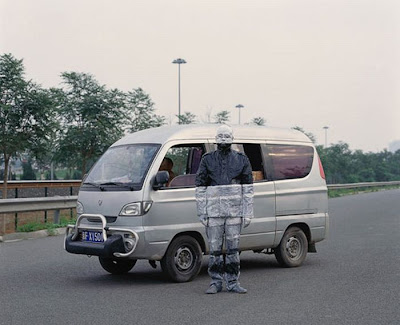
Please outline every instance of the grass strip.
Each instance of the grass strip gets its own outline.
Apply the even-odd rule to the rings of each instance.
[[[75,224],[76,220],[77,219],[72,219],[65,217],[61,217],[60,219],[60,223],[58,224],[50,223],[30,222],[17,227],[17,232],[31,232],[41,230],[48,230],[51,235],[51,231],[57,228],[61,228],[65,227],[69,224]]]

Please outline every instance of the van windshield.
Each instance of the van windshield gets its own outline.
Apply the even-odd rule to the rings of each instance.
[[[144,178],[160,146],[156,144],[136,144],[134,145],[126,145],[109,148],[97,162],[88,175],[83,184],[85,189],[90,188],[104,190],[119,190],[123,189],[134,190],[140,190],[143,184]]]

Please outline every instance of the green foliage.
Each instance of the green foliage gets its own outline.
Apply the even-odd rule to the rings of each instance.
[[[374,182],[393,181],[400,180],[400,149],[394,153],[385,150],[378,153],[363,153],[361,150],[351,151],[348,144],[341,142],[334,144],[327,148],[320,146],[316,146],[323,165],[326,176],[327,184],[351,183],[364,182]]]
[[[92,75],[83,73],[70,72],[66,72],[61,75],[63,79],[64,87],[62,91],[60,107],[60,111],[62,118],[63,127],[59,135],[57,151],[55,155],[56,160],[69,166],[81,166],[81,170],[82,174],[86,173],[90,166],[109,146],[123,135],[123,115],[121,109],[124,104],[124,94],[117,90],[107,90],[105,86],[99,84]]]
[[[44,176],[46,180],[51,180],[51,172],[52,171],[48,170],[46,172],[45,170]],[[57,174],[54,171],[53,176],[53,180],[58,180]]]
[[[230,113],[226,110],[224,110],[218,113],[214,116],[214,120],[216,124],[222,124],[227,123],[230,119]]]
[[[23,61],[15,58],[10,54],[2,54],[0,58],[0,164],[4,164],[5,169],[0,171],[0,178],[4,179],[3,197],[7,197],[7,184],[9,165],[12,157],[24,155],[31,158],[42,169],[47,169],[52,161],[69,168],[69,172],[62,173],[58,178],[71,179],[81,179],[90,167],[109,146],[121,137],[126,131],[133,132],[165,124],[165,117],[155,114],[154,104],[149,96],[139,87],[127,93],[114,89],[109,90],[89,74],[73,72],[62,73],[63,85],[62,89],[44,89],[33,82],[25,79]],[[360,150],[351,151],[348,144],[340,142],[327,148],[317,147],[325,172],[328,183],[343,183],[389,181],[400,180],[400,150],[393,153],[386,150],[378,153],[364,153]],[[175,152],[172,157],[175,163],[174,169],[180,173],[184,173],[186,152],[182,149]],[[214,123],[227,123],[230,119],[230,112],[223,110],[213,117]],[[178,118],[181,124],[196,123],[196,115],[186,112]],[[34,179],[30,165],[24,167],[24,178]],[[266,121],[261,117],[252,118],[251,124],[264,125]],[[297,126],[293,128],[304,133],[315,143],[315,136]]]
[[[176,115],[177,116],[179,120],[179,124],[192,124],[196,123],[196,115],[190,112],[185,112],[182,116],[182,113],[180,116]]]
[[[251,124],[257,125],[260,126],[265,126],[266,121],[265,120],[263,117],[256,117],[252,119],[250,123]]]
[[[11,157],[23,152],[29,152],[34,156],[40,158],[46,150],[46,144],[49,138],[53,136],[56,124],[55,111],[55,104],[49,91],[42,88],[31,81],[26,81],[24,77],[24,70],[23,61],[15,58],[10,54],[4,54],[0,56],[0,150],[5,166],[4,178],[3,197],[7,196],[7,181],[8,165]]]
[[[142,88],[136,88],[126,94],[125,93],[124,110],[126,118],[126,122],[128,125],[127,130],[132,133],[149,128],[158,127],[165,124],[165,117],[155,114],[154,104],[150,98],[150,96],[144,92]]]
[[[316,139],[315,135],[309,132],[306,132],[302,127],[296,126],[291,128],[294,130],[296,130],[301,132],[307,136],[312,142],[313,143],[315,144],[316,143]]]
[[[16,175],[15,173],[11,173],[11,174],[12,175],[8,174],[8,179],[15,180],[16,180]],[[4,170],[0,170],[0,179],[2,179],[3,181],[4,177]]]
[[[32,163],[31,160],[29,160],[25,162],[22,162],[23,173],[21,176],[21,180],[36,180],[36,176],[34,171],[32,167]]]
[[[186,174],[187,162],[190,149],[189,147],[177,147],[169,150],[168,155],[168,157],[172,160],[174,165],[173,168],[175,175],[179,175]]]
[[[82,175],[81,171],[77,170],[67,170],[64,175],[63,178],[65,180],[80,180],[82,179]]]
[[[76,221],[76,219],[72,219],[65,217],[61,217],[60,220],[60,224],[46,223],[34,222],[30,222],[23,225],[17,227],[16,231],[19,232],[30,232],[47,229],[50,235],[53,235],[52,231],[55,229],[65,227],[69,224],[74,224]]]

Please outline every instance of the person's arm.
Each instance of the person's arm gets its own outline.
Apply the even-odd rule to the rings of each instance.
[[[197,173],[195,182],[196,188],[195,194],[196,200],[197,210],[197,214],[202,224],[205,225],[207,224],[207,202],[206,195],[208,175],[206,164],[204,159],[202,159]]]
[[[245,155],[242,156],[243,162],[243,167],[240,179],[241,180],[241,184],[253,184],[253,180],[252,169],[250,162],[247,156]]]
[[[241,179],[242,181],[242,188],[243,210],[243,226],[246,227],[249,225],[254,214],[253,209],[253,199],[254,195],[253,182],[252,170],[251,165],[247,156],[244,156],[244,166]]]

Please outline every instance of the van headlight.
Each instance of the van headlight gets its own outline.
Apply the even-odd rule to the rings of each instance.
[[[84,207],[82,203],[78,201],[77,200],[76,211],[78,217],[82,214],[84,213]]]
[[[121,216],[139,216],[143,215],[149,211],[151,207],[152,203],[152,201],[147,201],[143,202],[138,202],[130,203],[124,206],[119,214]]]

